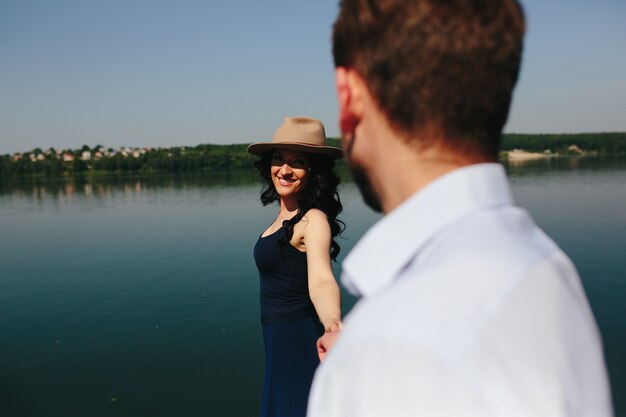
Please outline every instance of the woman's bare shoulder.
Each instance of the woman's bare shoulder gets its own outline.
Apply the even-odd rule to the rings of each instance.
[[[315,233],[325,231],[330,231],[330,226],[327,215],[323,211],[319,209],[313,208],[308,211],[303,218],[304,232],[305,234],[309,234],[307,232],[315,231]]]
[[[326,214],[321,210],[316,208],[310,208],[303,217],[303,220],[310,223],[315,224],[319,222],[326,223],[328,223],[328,218]]]

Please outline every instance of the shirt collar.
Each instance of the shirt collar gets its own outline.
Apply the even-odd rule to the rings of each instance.
[[[343,263],[342,284],[354,295],[368,296],[390,285],[400,271],[408,265],[425,243],[436,233],[447,225],[475,210],[491,206],[512,204],[513,200],[504,169],[500,164],[494,163],[472,165],[454,170],[438,178],[417,192],[371,227],[346,258]]]

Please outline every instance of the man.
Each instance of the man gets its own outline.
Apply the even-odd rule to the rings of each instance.
[[[337,341],[316,374],[309,401],[309,416],[430,416],[447,415],[478,416],[606,416],[612,413],[609,389],[600,336],[576,270],[565,254],[535,225],[526,211],[514,206],[504,169],[496,162],[502,133],[519,70],[525,22],[521,8],[515,0],[343,0],[333,36],[341,130],[347,159],[367,203],[386,215],[366,233],[344,262],[342,282],[352,292],[362,297],[348,316]],[[336,333],[324,336],[318,344],[322,355],[331,346]]]

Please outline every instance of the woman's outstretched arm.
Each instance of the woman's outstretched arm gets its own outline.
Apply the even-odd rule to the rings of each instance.
[[[308,280],[309,294],[326,332],[335,332],[340,330],[341,324],[340,291],[331,268],[330,250],[331,232],[327,217],[321,210],[311,209],[306,213],[305,218],[304,242],[306,247],[308,270]]]

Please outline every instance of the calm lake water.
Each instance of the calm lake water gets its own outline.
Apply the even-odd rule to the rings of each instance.
[[[0,417],[101,416],[257,416],[264,362],[258,303],[258,278],[251,252],[259,233],[274,219],[276,207],[262,207],[258,200],[260,187],[252,176],[242,172],[221,175],[173,176],[38,183],[3,184],[0,189]],[[517,202],[531,212],[539,225],[560,244],[577,265],[602,333],[617,415],[626,415],[626,157],[543,160],[507,167]],[[348,182],[341,189],[346,227],[340,260],[379,216],[365,208],[354,185]],[[344,295],[344,311],[348,311],[355,299]],[[340,275],[340,263],[333,268]]]

